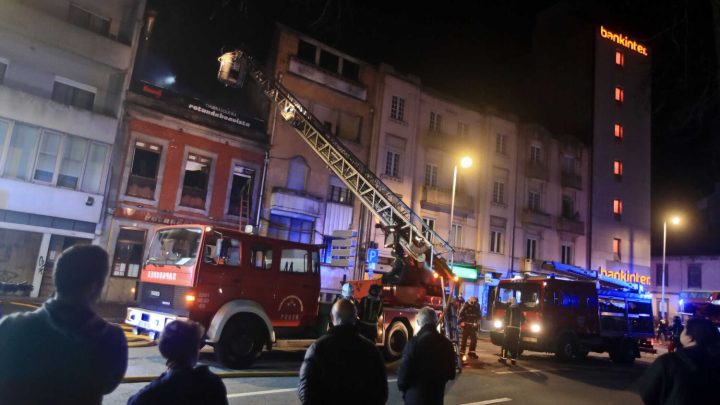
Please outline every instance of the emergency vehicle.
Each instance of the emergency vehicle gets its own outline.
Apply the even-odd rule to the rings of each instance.
[[[139,307],[128,308],[126,320],[138,333],[147,332],[156,336],[172,319],[187,318],[201,322],[207,329],[207,342],[214,346],[221,361],[231,368],[248,367],[259,355],[263,347],[270,349],[278,338],[314,338],[323,332],[327,323],[321,316],[319,301],[320,280],[318,247],[198,224],[161,227],[156,230],[141,275],[139,290]],[[379,226],[387,233],[396,260],[389,278],[355,282],[356,296],[364,296],[372,283],[382,283],[385,310],[378,323],[378,342],[390,358],[398,358],[414,332],[415,316],[419,308],[426,305],[452,311],[445,294],[446,286],[452,292],[455,278],[441,255],[453,252],[454,248],[434,231],[328,130],[324,124],[278,82],[266,76],[254,60],[242,51],[237,50],[221,55],[218,79],[228,86],[239,87],[247,76],[254,79],[268,98],[273,101],[281,116],[375,216]],[[455,318],[446,315],[444,329],[449,336],[456,337],[456,325],[446,320]]]
[[[642,351],[651,351],[648,341],[653,337],[652,305],[650,295],[642,293],[639,285],[601,275],[596,272],[555,262],[545,262],[542,267],[545,274],[521,276],[517,278],[500,280],[494,299],[492,344],[502,346],[504,328],[503,321],[510,297],[515,297],[525,315],[525,323],[521,326],[520,351],[526,350],[553,353],[560,359],[583,358],[590,352],[608,352],[612,361],[621,364],[632,364]]]

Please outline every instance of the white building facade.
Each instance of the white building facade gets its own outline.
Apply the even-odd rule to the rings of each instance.
[[[144,8],[144,0],[81,1],[43,0],[20,1],[11,0],[0,2],[0,196],[0,247],[3,265],[2,282],[32,284],[31,296],[49,296],[55,291],[51,276],[53,263],[64,248],[80,243],[103,244],[103,221],[111,158],[122,114],[122,102],[132,69]]]
[[[710,292],[720,291],[720,256],[706,255],[696,256],[666,256],[666,271],[664,296],[667,320],[678,314],[682,302],[709,296]],[[653,296],[653,308],[656,316],[661,317],[662,283],[662,257],[652,257],[652,284],[649,289]]]

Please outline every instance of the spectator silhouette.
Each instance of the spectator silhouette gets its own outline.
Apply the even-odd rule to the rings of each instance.
[[[640,379],[640,394],[643,401],[646,405],[681,405],[717,403],[717,386],[720,379],[720,332],[708,319],[690,319],[680,336],[682,347],[675,352],[663,354],[655,360]]]
[[[101,247],[89,245],[71,247],[63,252],[56,262],[54,273],[56,292],[55,297],[45,302],[43,306],[35,311],[10,315],[0,321],[0,404],[101,404],[103,395],[113,391],[121,381],[127,366],[127,344],[123,331],[98,317],[90,307],[99,297],[109,270],[108,255]]]
[[[303,405],[343,404],[348,405],[374,405],[385,404],[388,396],[387,377],[382,357],[375,345],[360,335],[356,327],[357,313],[355,305],[346,299],[340,299],[333,305],[332,312],[334,327],[325,335],[312,344],[306,353],[300,372],[298,395]]]
[[[210,371],[207,366],[196,366],[200,349],[204,344],[205,329],[195,321],[171,321],[164,329],[159,340],[159,351],[167,361],[168,370],[129,399],[127,405],[171,405],[197,404],[214,405],[219,404],[224,405],[228,403],[226,389],[221,379]]]

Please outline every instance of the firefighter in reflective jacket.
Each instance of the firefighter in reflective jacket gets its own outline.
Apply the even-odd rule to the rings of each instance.
[[[358,310],[360,323],[359,324],[361,334],[372,342],[376,342],[377,336],[377,324],[379,318],[383,312],[383,303],[380,296],[381,290],[381,286],[377,284],[372,284],[369,289],[369,294],[365,297],[361,299]]]
[[[503,345],[501,351],[501,358],[499,362],[506,363],[507,357],[511,357],[512,364],[516,364],[516,358],[518,357],[520,348],[520,336],[521,326],[525,320],[522,310],[518,304],[515,297],[510,297],[508,300],[508,307],[506,311],[504,321],[505,329]]]
[[[476,350],[478,325],[481,315],[477,297],[470,297],[466,303],[461,308],[459,313],[460,323],[463,329],[461,347],[461,353],[464,354],[467,346],[468,337],[470,340],[470,346],[468,355],[470,358],[477,359]]]

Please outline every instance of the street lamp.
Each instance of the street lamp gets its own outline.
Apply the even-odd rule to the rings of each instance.
[[[660,310],[662,319],[666,319],[665,291],[666,275],[666,251],[667,229],[667,219],[665,219],[663,223],[663,246],[662,261],[661,270],[662,274],[661,283],[661,297]],[[678,225],[680,222],[680,218],[677,216],[673,216],[670,220],[673,225]]]
[[[452,191],[451,198],[450,217],[449,234],[448,241],[452,240],[453,245],[456,243],[452,236],[453,232],[454,208],[457,182],[458,170],[458,166],[457,162],[454,166],[453,177]],[[463,156],[459,162],[461,167],[466,168],[471,167],[473,163],[472,158],[468,156]],[[452,268],[454,261],[454,251],[451,251],[450,256],[450,269],[452,272]]]

